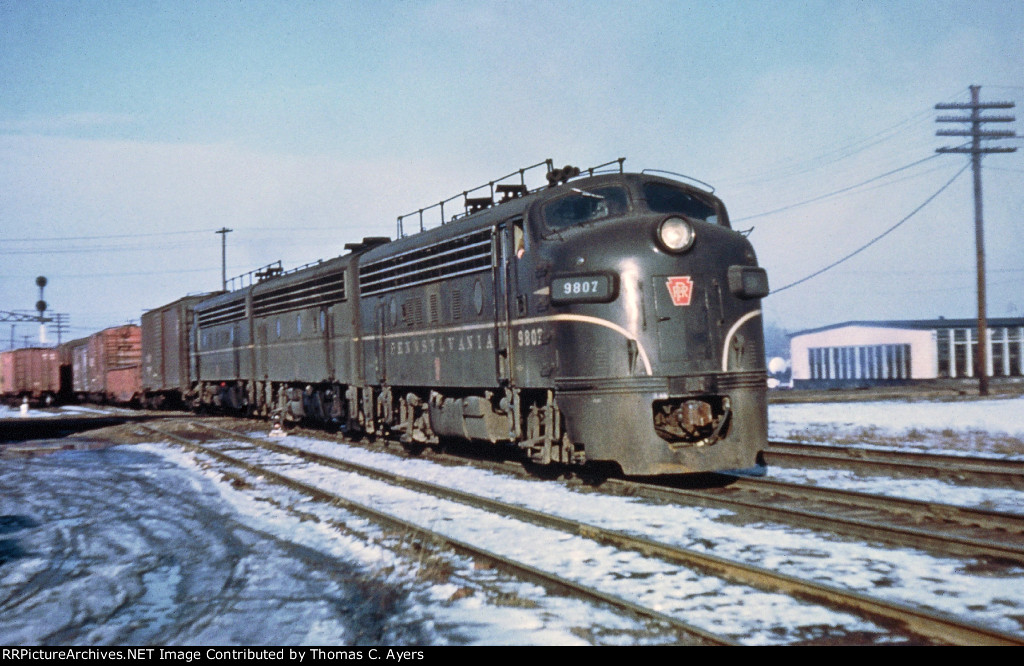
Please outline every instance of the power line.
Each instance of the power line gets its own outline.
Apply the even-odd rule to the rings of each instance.
[[[910,219],[951,185],[971,165],[966,165],[937,191],[929,197],[909,214],[898,222],[862,246],[838,260],[803,278],[772,291],[771,294],[776,294],[807,281],[845,262],[877,242]]]
[[[918,123],[932,113],[930,109],[916,113],[893,125],[866,137],[854,140],[815,156],[804,159],[796,159],[780,160],[766,166],[768,174],[764,176],[764,172],[738,176],[735,183],[745,185],[803,174],[846,159],[899,135],[900,131],[905,126]]]
[[[217,267],[213,266],[205,268],[152,271],[116,272],[100,273],[54,274],[53,277],[66,279],[115,277],[138,276],[166,275],[190,273],[208,273],[216,270]],[[14,279],[30,277],[26,275],[0,275],[0,279]],[[231,270],[239,270],[244,267],[240,266]]]
[[[207,230],[197,230],[195,231],[157,232],[147,233],[118,234],[104,235],[77,236],[61,237],[31,238],[5,238],[3,242],[62,242],[74,240],[129,239],[130,238],[194,234],[207,233]]]
[[[764,212],[751,215],[733,220],[735,222],[739,222],[770,215],[813,203],[841,194],[845,193],[881,179],[895,174],[935,158],[937,155],[934,154],[927,157],[853,185],[813,198]]]
[[[92,254],[98,252],[127,252],[150,251],[163,251],[175,249],[195,248],[197,243],[175,244],[162,244],[158,246],[152,244],[144,245],[95,246],[76,248],[25,249],[21,250],[0,250],[0,255],[40,255],[63,254]]]

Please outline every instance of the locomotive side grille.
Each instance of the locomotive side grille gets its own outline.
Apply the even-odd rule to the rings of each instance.
[[[460,320],[462,317],[462,291],[456,288],[451,291],[451,302],[452,320]]]
[[[407,252],[361,266],[359,272],[362,295],[373,295],[404,287],[413,286],[439,279],[458,276],[489,269],[491,265],[491,230],[486,229],[427,247]]]
[[[245,303],[243,299],[235,302],[225,304],[198,314],[199,321],[199,325],[203,327],[238,321],[244,318],[245,314]]]
[[[429,294],[429,320],[431,324],[435,324],[439,322],[440,318],[439,302],[439,298],[438,294]]]
[[[344,272],[331,275],[320,276],[284,286],[256,295],[253,302],[254,316],[267,316],[291,310],[312,307],[324,307],[346,300]],[[204,327],[240,321],[246,317],[244,300],[239,299],[198,313],[200,326]]]
[[[254,297],[254,316],[265,316],[289,310],[309,307],[326,306],[345,300],[346,296],[344,273],[318,277],[262,293]]]
[[[423,306],[422,299],[418,297],[413,297],[406,300],[402,305],[402,318],[404,323],[408,326],[418,326],[423,324]]]

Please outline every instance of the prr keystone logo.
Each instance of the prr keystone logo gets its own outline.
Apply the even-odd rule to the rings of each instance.
[[[691,302],[693,282],[689,276],[675,276],[669,277],[666,284],[672,301],[675,306],[688,306]]]

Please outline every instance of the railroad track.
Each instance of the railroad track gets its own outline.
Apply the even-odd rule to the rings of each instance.
[[[1024,565],[1024,515],[838,489],[777,481],[765,478],[727,477],[720,475],[722,483],[712,487],[686,488],[614,478],[600,479],[600,490],[659,501],[735,511],[752,519],[772,521],[897,547],[913,547],[942,555],[982,558],[997,566],[1001,563]],[[520,464],[473,460],[472,464],[504,473],[526,476]],[[434,452],[435,459],[466,465],[466,458]],[[318,430],[302,431],[308,437],[331,437]],[[347,441],[340,437],[329,441]]]
[[[922,641],[940,644],[1024,644],[1024,638],[964,622],[945,615],[877,599],[859,593],[785,575],[759,567],[656,541],[650,539],[491,499],[279,444],[206,424],[195,424],[200,428],[219,433],[231,442],[233,451],[239,449],[238,442],[245,442],[252,448],[281,457],[277,465],[297,456],[308,462],[372,478],[385,483],[566,533],[619,549],[634,551],[667,562],[703,572],[729,582],[791,597],[858,616],[912,642]],[[433,531],[365,505],[335,495],[211,447],[147,426],[142,426],[160,436],[208,454],[227,464],[244,467],[251,473],[285,484],[317,499],[342,506],[392,528],[417,534],[514,572],[518,575],[576,595],[614,605],[674,627],[681,634],[703,643],[728,644],[731,640],[694,627],[673,617],[554,574],[543,572],[532,566]]]
[[[734,645],[734,641],[699,628],[672,616],[541,569],[419,525],[292,478],[203,444],[148,425],[142,425],[141,428],[197,452],[208,455],[225,464],[241,468],[270,481],[290,488],[319,501],[333,505],[363,516],[387,528],[404,535],[410,535],[428,544],[441,545],[517,577],[538,584],[555,593],[571,594],[595,603],[604,604],[671,627],[686,643],[701,645]],[[301,452],[232,431],[205,424],[197,424],[200,428],[217,431],[235,441],[244,441],[266,450],[339,469],[346,469],[335,460]]]
[[[608,479],[603,487],[627,495],[736,511],[745,516],[840,534],[867,541],[901,547],[908,546],[946,555],[986,558],[995,562],[1024,564],[1024,515],[1013,514],[836,489],[796,484],[757,478],[737,478],[727,485],[702,489],[676,488],[616,479]]]
[[[771,441],[765,453],[766,463],[770,466],[830,469],[840,468],[866,473],[917,478],[938,478],[960,484],[1024,489],[1024,460],[1018,460],[954,455],[857,447]]]

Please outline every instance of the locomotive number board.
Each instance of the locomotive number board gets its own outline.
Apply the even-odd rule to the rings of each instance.
[[[551,303],[558,304],[588,302],[607,302],[614,299],[614,281],[612,276],[608,274],[587,274],[583,275],[562,276],[553,278],[551,286]]]

